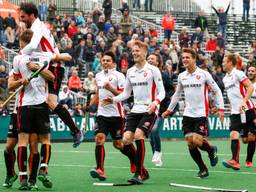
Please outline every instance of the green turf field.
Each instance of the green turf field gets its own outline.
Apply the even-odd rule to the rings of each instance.
[[[73,149],[71,143],[61,143],[53,144],[52,149],[52,157],[50,163],[49,172],[54,185],[52,189],[46,189],[38,181],[39,190],[41,191],[94,192],[165,192],[169,191],[190,192],[196,192],[197,190],[192,189],[172,188],[168,186],[170,182],[193,185],[198,185],[212,187],[238,189],[247,189],[251,192],[255,192],[256,180],[256,168],[247,169],[244,165],[246,149],[245,145],[241,144],[241,158],[240,156],[241,167],[241,171],[234,171],[223,167],[221,161],[230,158],[230,142],[227,140],[223,141],[213,140],[212,143],[217,145],[219,150],[219,164],[214,168],[208,166],[210,174],[209,178],[203,179],[198,179],[194,177],[198,170],[190,157],[184,141],[168,141],[162,142],[163,158],[164,164],[162,168],[156,168],[151,161],[152,156],[150,147],[147,141],[146,148],[145,166],[148,168],[151,178],[142,185],[138,186],[114,187],[105,187],[93,186],[93,183],[99,181],[92,179],[89,175],[89,170],[95,166],[94,149],[94,143],[84,143],[77,149]],[[105,148],[106,152],[105,167],[105,171],[107,178],[106,182],[110,182],[123,183],[132,176],[129,171],[129,160],[119,152],[113,148],[111,143],[107,143]],[[1,160],[0,181],[3,182],[5,177],[4,159],[2,154]],[[18,191],[18,183],[17,180],[12,189],[6,189],[0,186],[0,191]],[[204,151],[203,158],[209,166],[209,160],[207,155]],[[1,144],[0,147],[2,153],[5,145]]]

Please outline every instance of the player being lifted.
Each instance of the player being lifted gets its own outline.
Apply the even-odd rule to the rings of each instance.
[[[58,54],[60,52],[56,46],[53,35],[51,33],[44,23],[39,20],[38,15],[38,11],[36,5],[30,2],[28,3],[20,3],[20,20],[25,23],[27,28],[33,30],[33,36],[29,44],[21,50],[22,55],[23,54],[31,55],[34,51],[39,52],[50,52]],[[67,109],[61,106],[63,105],[58,104],[57,99],[64,74],[64,68],[60,62],[51,62],[49,68],[50,71],[54,74],[55,78],[54,82],[48,82],[49,95],[48,96],[47,103],[49,106],[61,119],[71,130],[71,135],[73,136],[74,142],[73,146],[76,147],[82,142],[84,137],[83,132],[79,130],[76,126],[69,113]]]
[[[209,73],[201,69],[196,66],[196,54],[194,50],[189,48],[184,48],[182,54],[182,61],[186,71],[182,72],[178,77],[178,84],[175,93],[172,97],[171,102],[168,108],[162,115],[163,117],[167,117],[174,109],[178,102],[181,95],[182,91],[184,91],[185,97],[185,106],[182,123],[182,127],[185,138],[187,142],[188,148],[191,156],[198,166],[199,170],[197,177],[202,178],[207,177],[209,174],[208,169],[204,162],[203,162],[201,154],[199,150],[207,151],[210,159],[211,166],[214,166],[218,163],[217,148],[218,147],[210,145],[204,137],[208,135],[207,122],[208,112],[209,108],[208,103],[208,85],[215,94],[219,109],[219,117],[222,122],[224,118],[224,104],[222,95],[221,91],[218,86]]]

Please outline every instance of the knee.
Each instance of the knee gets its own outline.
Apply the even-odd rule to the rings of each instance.
[[[9,154],[13,152],[14,151],[14,147],[16,147],[11,145],[6,145],[5,147],[5,151]]]
[[[248,138],[242,138],[242,142],[245,144],[249,143],[248,142]]]
[[[125,133],[123,137],[123,143],[124,145],[128,145],[133,143],[134,137],[133,138],[131,134],[127,134]]]
[[[30,152],[33,153],[38,153],[38,143],[33,142],[35,143],[30,143]]]
[[[135,136],[134,135],[135,139],[135,140],[139,140],[144,139],[144,132],[140,129],[136,129]]]
[[[238,133],[240,132],[235,131],[231,131],[230,136],[231,141],[232,140],[239,139],[240,134]]]
[[[114,141],[113,144],[113,146],[117,149],[121,150],[123,147],[123,143],[120,141]]]
[[[253,133],[249,132],[248,135],[248,141],[251,141],[249,142],[254,141],[255,141],[255,135]]]
[[[103,145],[105,142],[105,135],[101,133],[100,133],[96,135],[95,140],[96,145]]]

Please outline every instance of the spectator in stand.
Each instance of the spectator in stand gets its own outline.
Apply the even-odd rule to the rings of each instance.
[[[249,46],[248,49],[248,55],[250,55],[251,54],[256,56],[256,40],[252,40],[254,41],[251,41]]]
[[[0,15],[0,44],[3,44],[5,47],[5,43],[7,42],[5,42],[4,27],[4,19],[1,15],[1,12]]]
[[[78,45],[80,40],[81,39],[82,39],[84,35],[81,31],[81,28],[79,27],[77,27],[77,31],[74,35],[72,41],[73,39],[73,44],[76,45]]]
[[[0,98],[5,99],[7,98],[8,94],[7,90],[7,86],[8,74],[6,72],[5,67],[4,65],[0,65]]]
[[[208,40],[208,25],[207,18],[205,17],[203,12],[201,11],[200,11],[197,18],[196,17],[195,24],[195,28],[200,27],[203,33],[206,40]]]
[[[183,48],[188,48],[189,45],[188,44],[190,40],[190,37],[187,31],[187,28],[186,27],[182,27],[181,31],[178,37],[180,45],[181,50]]]
[[[62,51],[65,53],[67,53],[72,56],[73,59],[69,61],[65,61],[65,70],[64,77],[67,82],[68,78],[68,75],[70,71],[70,68],[76,64],[74,62],[75,52],[72,46],[72,42],[70,43],[68,43],[66,47],[67,48]]]
[[[136,11],[136,9],[140,10],[141,6],[140,8],[140,0],[133,0],[133,9],[135,9]]]
[[[99,42],[97,46],[96,47],[96,51],[102,53],[103,53],[107,50],[105,40],[99,40]]]
[[[129,9],[125,8],[127,9],[124,9],[124,11],[123,16],[122,16],[120,21],[122,33],[122,37],[125,43],[127,43],[128,39],[127,41],[127,36],[128,36],[130,29],[131,31],[132,24],[132,20],[130,16],[129,15]]]
[[[129,9],[128,0],[121,0],[121,5],[123,6],[119,9],[122,13],[123,14],[124,9],[128,8],[129,11]]]
[[[117,40],[117,36],[114,31],[114,29],[112,26],[109,30],[109,32],[107,34],[107,40],[108,38],[107,44],[108,42],[107,47],[111,47],[114,41]]]
[[[83,87],[84,91],[88,94],[91,93],[95,93],[96,91],[96,82],[94,77],[94,73],[91,71],[90,71],[85,79],[84,78]]]
[[[216,39],[214,34],[211,34],[210,37],[211,38],[207,41],[206,46],[206,51],[209,52],[214,52],[215,51],[217,46],[218,46],[218,41]]]
[[[223,68],[222,65],[218,65],[217,67],[216,65],[216,69],[217,70],[213,71],[213,78],[221,90],[223,94],[225,87],[223,81],[223,79],[225,75],[223,72]]]
[[[96,37],[96,41],[95,44],[97,45],[96,49],[98,50],[98,45],[99,45],[101,41],[106,42],[107,41],[107,37],[105,36],[104,31],[100,31]]]
[[[85,41],[84,39],[80,39],[79,46],[78,44],[75,48],[75,54],[76,64],[78,67],[78,73],[80,77],[81,77],[83,69],[86,65],[85,56],[85,48],[86,50]]]
[[[83,22],[81,28],[82,35],[83,33],[85,35],[87,32],[87,23],[85,22]]]
[[[93,62],[92,67],[93,72],[97,73],[98,72],[101,70],[101,65],[100,61],[101,63],[102,53],[101,52],[97,52],[95,58]]]
[[[197,53],[196,64],[198,67],[202,67],[204,64],[205,60],[205,56],[203,52],[201,51],[200,51]]]
[[[113,26],[110,20],[107,20],[104,24],[104,32],[107,34],[109,31],[112,26],[113,28]]]
[[[70,22],[68,29],[68,34],[69,38],[73,39],[73,38],[76,32],[77,33],[78,32],[78,28],[75,21],[73,20],[71,20],[71,24]]]
[[[91,33],[92,33],[94,37],[98,34],[99,30],[97,26],[93,21],[91,17],[88,17],[87,20],[88,29],[87,27],[88,32],[87,30],[88,33],[91,28]]]
[[[58,39],[61,39],[62,34],[62,30],[63,26],[61,18],[59,15],[57,15],[53,23],[54,28],[55,28],[57,33]]]
[[[55,3],[54,4],[54,0],[51,0],[49,5],[48,8],[48,19],[49,21],[53,21],[55,19],[56,15],[57,7]]]
[[[193,44],[197,44],[197,47],[200,48],[201,44],[203,41],[203,34],[200,27],[197,27],[195,33],[192,34],[191,41],[191,47]]]
[[[175,28],[175,21],[173,17],[171,15],[170,11],[166,11],[165,15],[162,19],[162,27],[164,30],[164,38],[170,40],[171,38],[172,32]]]
[[[4,64],[3,60],[5,60],[5,53],[3,49],[2,49],[0,45],[0,66]]]
[[[250,0],[243,0],[243,18],[242,16],[243,21],[247,21],[248,23],[249,19],[249,15],[250,5]],[[246,17],[245,15],[246,13]]]
[[[142,28],[142,23],[138,21],[137,26],[133,29],[133,33],[139,34],[138,35],[139,39],[142,40],[144,39],[144,32],[145,34],[143,27]]]
[[[15,32],[11,27],[7,27],[5,30],[4,34],[5,34],[7,41],[7,46],[6,44],[7,48],[12,49],[14,45],[15,41],[15,36],[16,38],[15,33]]]
[[[172,61],[173,67],[176,69],[178,65],[179,61],[178,54],[180,51],[180,47],[176,44],[177,43],[173,40],[170,41],[169,51],[169,55]]]
[[[82,25],[85,21],[84,16],[83,18],[82,12],[76,12],[76,23],[78,27],[81,27]]]
[[[86,69],[87,71],[91,71],[92,69],[92,64],[95,58],[96,52],[97,52],[94,46],[93,45],[93,44],[92,40],[87,39],[86,43],[85,52]]]
[[[111,20],[112,8],[112,0],[104,0],[103,3],[102,8],[104,8],[105,21],[106,20]]]
[[[149,35],[150,39],[154,37],[158,37],[158,33],[156,29],[152,26],[150,26],[149,29]],[[145,35],[146,37],[146,34]]]
[[[99,30],[100,33],[101,31],[105,32],[105,21],[103,16],[101,16],[103,15],[99,16],[99,20],[98,21],[97,26]]]
[[[71,76],[68,81],[68,88],[73,91],[77,93],[81,88],[82,86],[80,78],[79,79],[77,70],[74,70],[71,75]]]
[[[218,46],[223,49],[225,49],[225,40],[220,32],[217,33],[217,38]]]
[[[67,33],[64,33],[62,39],[61,37],[60,44],[61,50],[67,49],[66,48],[68,43],[69,45],[71,43],[72,45],[72,42],[71,37],[70,39]]]
[[[225,12],[223,7],[219,8],[219,10],[215,10],[217,9],[213,6],[212,7],[216,13],[218,18],[217,25],[218,23],[218,32],[222,32],[220,33],[222,34],[224,39],[226,40],[226,36],[227,24],[227,17],[231,2],[231,0],[226,10]]]
[[[17,25],[15,20],[11,13],[10,13],[7,15],[9,16],[4,19],[5,29],[8,27],[10,27],[13,31],[14,29],[14,33],[15,32]]]
[[[218,46],[217,45],[215,52],[212,54],[211,59],[213,63],[213,67],[214,65],[215,67],[219,65],[222,65],[223,60],[224,56],[224,55],[221,51],[220,47]]]
[[[84,113],[81,108],[82,108],[80,103],[77,103],[75,106],[74,112],[73,115],[75,117],[83,117],[84,115]]]
[[[127,71],[128,69],[128,65],[129,67],[128,62],[128,56],[129,56],[127,52],[123,52],[119,61],[118,70],[119,71],[123,73],[125,76]]]
[[[62,92],[61,90],[58,97],[59,103],[59,104],[65,106],[63,107],[67,107],[67,109],[72,109],[72,103],[73,99],[72,95],[71,95],[69,90],[67,86],[65,86],[67,85],[63,86]]]
[[[153,37],[151,41],[150,42],[148,49],[148,54],[154,53],[156,49],[160,47],[159,43],[158,45],[158,41],[157,37]]]
[[[95,23],[97,25],[99,21],[99,17],[102,16],[102,13],[99,7],[97,6],[99,5],[95,6],[92,12],[92,17],[93,23]]]
[[[47,18],[48,8],[46,4],[45,0],[41,0],[41,1],[38,6],[38,14],[41,21],[46,21]]]

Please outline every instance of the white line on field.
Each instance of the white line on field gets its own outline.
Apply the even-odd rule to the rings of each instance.
[[[180,169],[170,168],[162,167],[164,168],[149,167],[151,168],[146,168],[150,170],[165,171],[172,171],[181,172],[179,171],[186,172],[198,172],[198,170],[194,169]],[[210,173],[231,174],[249,175],[256,175],[256,173],[254,172],[236,171],[226,171],[210,170]],[[50,167],[72,167],[87,168],[91,168],[95,167],[93,164],[92,166],[86,165],[81,165],[63,164],[51,164],[50,162]],[[109,166],[105,166],[105,168],[112,169],[125,169],[129,170],[131,168],[129,167]]]

